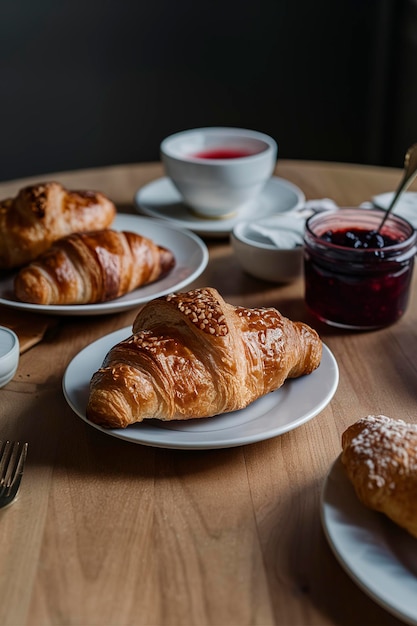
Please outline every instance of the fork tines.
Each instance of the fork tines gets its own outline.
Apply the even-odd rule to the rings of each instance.
[[[14,442],[6,441],[0,443],[0,508],[11,502],[15,497],[19,488],[22,476],[27,453],[28,444],[17,441]]]

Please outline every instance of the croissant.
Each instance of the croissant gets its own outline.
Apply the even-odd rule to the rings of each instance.
[[[138,313],[133,324],[133,334],[112,348],[106,356],[102,366],[92,377],[86,415],[89,420],[105,427],[124,427],[148,418],[163,420],[183,420],[208,417],[244,408],[258,398],[280,387],[287,378],[295,378],[310,373],[320,365],[322,344],[317,332],[304,323],[290,321],[273,308],[246,308],[226,303],[214,288],[202,288],[183,293],[176,293],[150,301]]]
[[[383,415],[371,415],[360,419],[349,427],[342,435],[342,461],[349,479],[352,483],[357,496],[362,503],[369,508],[384,514],[399,526],[405,529],[413,536],[417,538],[417,424],[410,424],[400,420],[395,420]]]
[[[84,233],[75,233],[55,242],[50,249],[16,274],[14,281],[14,288],[17,299],[29,303],[47,305],[81,304],[103,302],[117,298],[140,286],[153,282],[169,272],[175,263],[172,252],[155,244],[152,240],[135,233],[127,232],[120,232],[109,229]]]
[[[49,248],[54,241],[71,233],[102,229],[110,226],[116,214],[116,207],[103,193],[91,191],[68,191],[58,182],[49,182],[26,187],[20,190],[15,198],[6,199],[0,202],[0,269],[7,269],[22,266],[34,259]]]

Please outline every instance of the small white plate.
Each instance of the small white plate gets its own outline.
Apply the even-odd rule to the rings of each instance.
[[[89,422],[86,417],[86,410],[89,394],[89,383],[93,373],[101,367],[104,358],[110,348],[131,334],[131,328],[127,327],[105,336],[89,345],[76,355],[67,368],[63,380],[63,391],[68,404],[76,414],[89,424],[108,435],[132,442],[156,447],[182,449],[209,449],[233,447],[268,439],[285,433],[309,421],[325,408],[332,398],[338,385],[339,373],[335,358],[327,347],[323,345],[323,355],[321,365],[311,374],[297,379],[287,380],[281,388],[261,398],[242,410],[205,419],[166,422],[151,420],[129,426],[125,429],[106,429]]]
[[[323,527],[331,548],[342,566],[360,588],[376,602],[393,615],[411,625],[417,625],[417,540],[382,514],[375,512],[361,504],[355,493],[352,485],[346,476],[340,456],[333,465],[323,487],[321,502],[321,515]]]
[[[181,289],[187,286],[203,272],[207,265],[209,257],[207,246],[198,236],[191,232],[178,228],[161,220],[156,220],[128,214],[118,214],[112,224],[111,229],[132,231],[152,239],[156,243],[170,249],[174,254],[176,263],[173,269],[164,277],[151,284],[139,288],[117,299],[102,303],[79,305],[39,305],[21,302],[15,299],[13,288],[13,281],[15,272],[0,273],[0,303],[12,308],[28,311],[58,315],[75,315],[80,316],[109,314],[132,309],[153,299]]]
[[[394,214],[402,217],[407,220],[417,229],[417,192],[404,192],[399,199],[393,209]],[[394,192],[388,192],[372,197],[372,204],[378,208],[387,210],[394,196]]]
[[[259,198],[235,216],[223,219],[205,219],[194,214],[183,204],[181,196],[169,178],[165,177],[148,184],[137,191],[134,198],[134,202],[138,211],[148,216],[165,219],[178,226],[186,228],[206,237],[223,237],[228,236],[237,222],[243,220],[254,219],[258,220],[266,217],[296,209],[303,205],[305,201],[305,195],[299,188],[290,182],[278,177],[272,177],[265,186]]]

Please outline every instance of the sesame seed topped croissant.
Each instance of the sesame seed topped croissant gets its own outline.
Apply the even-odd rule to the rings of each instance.
[[[246,308],[226,303],[218,292],[211,287],[161,297],[146,304],[138,314],[133,324],[133,334],[112,348],[105,358],[101,368],[92,375],[89,399],[86,413],[89,420],[105,427],[124,427],[148,418],[164,420],[182,420],[208,417],[244,408],[256,399],[281,387],[287,378],[293,378],[309,374],[320,365],[323,344],[315,330],[300,322],[293,322],[283,316],[274,308]]]

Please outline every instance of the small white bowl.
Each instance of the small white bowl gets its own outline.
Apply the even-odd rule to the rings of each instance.
[[[283,216],[278,218],[265,219],[257,222],[241,221],[236,224],[231,234],[231,244],[234,252],[243,269],[249,274],[260,279],[276,283],[290,283],[299,278],[303,272],[303,236],[305,221],[300,217],[292,218]],[[279,235],[280,247],[276,245],[265,235],[259,233],[255,230],[256,224]],[[288,247],[286,247],[286,234],[288,234]],[[294,245],[295,239],[301,243]]]
[[[17,370],[19,359],[19,351],[20,349],[18,337],[12,330],[6,327],[0,326],[0,387],[5,386],[14,376]]]
[[[222,218],[227,217],[246,207],[262,190],[265,184],[271,177],[276,165],[278,146],[274,139],[267,135],[257,131],[237,128],[219,127],[210,127],[188,130],[171,135],[162,141],[160,147],[161,158],[166,173],[181,194],[186,205],[202,218]]]

